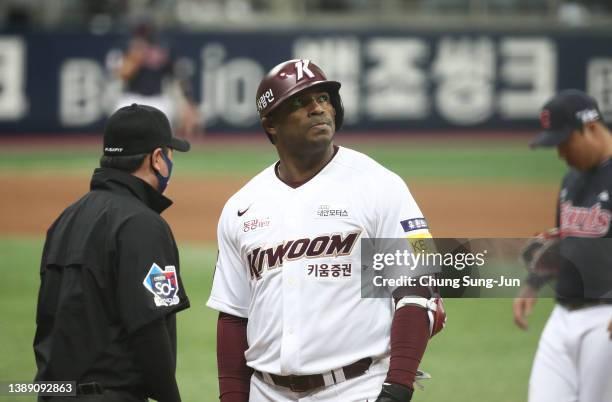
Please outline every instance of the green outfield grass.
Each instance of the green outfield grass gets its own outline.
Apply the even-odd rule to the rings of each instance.
[[[413,400],[423,402],[453,401],[458,402],[490,401],[497,402],[520,402],[525,400],[529,372],[538,337],[552,304],[550,300],[542,300],[530,318],[532,325],[529,332],[521,332],[512,325],[510,299],[478,299],[456,300],[447,299],[446,303],[449,317],[446,329],[431,341],[421,367],[432,374],[434,378],[426,383],[425,391],[417,391]],[[179,314],[179,339],[178,378],[184,401],[213,401],[217,395],[215,336],[217,313],[204,306],[209,293],[216,254],[215,248],[193,245],[181,245],[182,272],[185,285],[191,300],[192,308]],[[32,347],[36,298],[39,283],[38,268],[43,239],[0,237],[0,258],[4,265],[1,292],[0,316],[3,322],[0,339],[2,357],[0,365],[0,380],[26,381],[32,379],[35,369]],[[35,399],[23,397],[19,401],[27,401]]]
[[[390,169],[409,180],[470,180],[527,182],[534,183],[550,182],[557,183],[565,170],[563,162],[558,159],[555,152],[550,150],[531,151],[523,141],[493,142],[463,142],[456,141],[427,143],[420,141],[403,140],[391,143],[369,144],[350,143],[350,147],[364,152]],[[247,145],[233,144],[206,146],[195,146],[191,152],[176,155],[176,166],[180,174],[203,176],[228,176],[250,177],[278,159],[272,145],[255,143]],[[100,152],[90,146],[83,149],[58,150],[53,148],[42,150],[0,150],[0,170],[9,169],[32,173],[42,172],[51,173],[56,172],[80,174],[89,174],[97,164]]]

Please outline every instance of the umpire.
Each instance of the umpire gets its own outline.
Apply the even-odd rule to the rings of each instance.
[[[36,381],[75,381],[76,397],[41,396],[38,401],[110,401],[141,402],[151,398],[161,402],[181,401],[175,377],[176,359],[176,313],[190,306],[180,276],[178,250],[170,227],[160,214],[173,203],[163,195],[172,171],[173,150],[185,152],[190,149],[190,143],[173,137],[168,119],[160,110],[149,106],[133,104],[117,111],[109,118],[104,133],[104,153],[92,178],[89,192],[63,212],[48,230],[40,270],[41,283],[38,299],[34,348],[37,367]]]

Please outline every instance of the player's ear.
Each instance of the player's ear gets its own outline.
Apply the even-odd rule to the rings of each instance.
[[[261,119],[261,124],[269,139],[272,144],[276,143],[275,137],[276,138],[278,131],[275,125],[273,118],[266,116]]]
[[[162,148],[157,148],[151,152],[151,167],[155,170],[159,171],[161,170],[163,157],[162,156],[163,151]]]
[[[261,119],[261,124],[265,132],[270,133],[268,134],[276,135],[277,131],[273,118],[266,116]]]

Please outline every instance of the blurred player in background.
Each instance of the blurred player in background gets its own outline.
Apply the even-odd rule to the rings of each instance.
[[[136,103],[154,106],[166,114],[171,122],[175,127],[178,135],[187,138],[193,138],[202,128],[202,118],[193,97],[191,81],[191,73],[187,64],[176,61],[168,45],[163,43],[160,39],[154,25],[149,21],[142,21],[136,25],[127,48],[119,59],[113,62],[111,67],[123,83],[123,90],[115,109]]]
[[[535,147],[556,147],[560,157],[566,161],[570,168],[563,180],[557,204],[556,228],[540,235],[525,247],[523,258],[530,271],[527,284],[514,302],[514,320],[521,329],[527,329],[526,316],[530,313],[536,301],[537,291],[550,280],[556,280],[555,291],[557,303],[543,331],[533,365],[529,386],[529,402],[612,402],[612,202],[612,135],[603,121],[596,101],[585,93],[575,90],[564,90],[545,104],[541,113],[542,131],[531,144]]]
[[[365,155],[333,144],[334,133],[342,126],[343,112],[339,82],[328,80],[320,68],[308,60],[290,60],[278,65],[261,81],[257,94],[257,107],[263,128],[279,155],[279,160],[255,177],[226,203],[218,225],[219,252],[211,295],[207,305],[219,311],[218,330],[218,361],[221,402],[341,401],[346,402],[409,402],[418,366],[430,337],[442,329],[445,316],[440,300],[429,287],[385,288],[381,298],[362,297],[360,239],[397,239],[430,237],[426,221],[403,180]]]

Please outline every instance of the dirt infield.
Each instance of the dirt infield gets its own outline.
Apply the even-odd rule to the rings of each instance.
[[[516,237],[529,236],[553,225],[554,205],[557,188],[553,186],[506,184],[427,183],[415,182],[410,184],[411,191],[428,219],[433,235],[439,237]],[[55,217],[68,205],[88,190],[89,179],[84,177],[67,177],[59,181],[50,177],[30,176],[15,178],[5,175],[0,175],[0,185],[5,195],[0,198],[0,234],[19,235],[43,235]],[[168,195],[176,202],[164,215],[173,228],[178,241],[202,242],[215,243],[217,221],[224,203],[238,188],[245,183],[247,179],[187,179],[175,178],[170,186]]]

